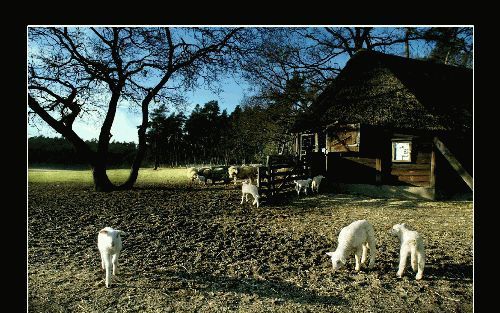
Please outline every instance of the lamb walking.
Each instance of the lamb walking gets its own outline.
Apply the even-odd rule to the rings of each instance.
[[[404,223],[400,224],[397,224],[392,227],[391,233],[399,238],[401,243],[400,252],[400,260],[397,275],[400,279],[403,274],[405,269],[408,256],[410,256],[411,262],[411,266],[414,272],[418,272],[416,273],[415,280],[422,280],[425,263],[425,253],[423,239],[421,235],[417,232],[411,229]]]
[[[319,192],[319,187],[321,183],[322,179],[326,178],[322,175],[318,175],[318,176],[313,177],[311,184],[311,188],[312,192],[320,193]]]
[[[258,187],[254,185],[247,181],[242,182],[242,197],[241,204],[243,204],[245,199],[248,203],[248,195],[250,194],[254,197],[253,206],[255,203],[258,209],[259,206],[259,199],[260,197],[258,193]]]
[[[370,259],[368,267],[372,268],[375,262],[376,246],[375,234],[373,226],[367,220],[358,220],[343,228],[340,232],[338,238],[338,245],[336,251],[332,252],[327,252],[326,254],[331,257],[332,265],[334,271],[340,268],[346,264],[348,258],[354,253],[356,263],[355,268],[356,272],[360,270],[362,264],[366,263],[367,254],[367,250],[370,249]]]
[[[304,191],[307,196],[307,192],[308,188],[310,188],[312,180],[311,178],[307,178],[309,179],[301,180],[296,180],[292,181],[295,183],[295,189],[297,193],[297,195],[300,195],[301,190],[305,190]]]
[[[111,281],[111,270],[113,275],[118,274],[118,259],[122,248],[122,244],[121,235],[126,235],[126,233],[120,230],[116,230],[110,227],[105,227],[99,231],[98,238],[97,242],[101,257],[101,262],[102,268],[106,270],[105,283],[107,288],[109,288]]]

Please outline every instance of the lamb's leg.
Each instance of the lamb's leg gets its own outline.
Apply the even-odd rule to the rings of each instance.
[[[106,269],[105,284],[108,289],[111,283],[111,279],[112,265],[111,255],[107,254],[106,256],[105,254],[105,265]]]
[[[245,194],[245,199],[247,203],[248,201],[248,194],[249,193]]]
[[[242,194],[241,204],[245,203],[244,202],[245,194]]]
[[[368,249],[368,243],[364,243],[366,244],[363,244],[362,248],[362,252],[361,263],[364,264],[366,262]]]
[[[418,271],[415,278],[417,279],[415,280],[421,280],[423,276],[423,273],[425,265],[425,258],[424,251],[417,251],[417,255]]]
[[[361,260],[362,250],[363,250],[362,247],[358,247],[356,251],[355,252],[355,262],[356,260],[355,270],[358,271],[360,270],[361,265],[360,258]]]
[[[115,253],[117,254],[114,254],[112,258],[113,270],[113,275],[117,275],[118,273],[118,258],[120,253]]]
[[[102,269],[105,269],[105,257],[103,253],[102,252],[100,253],[101,257],[101,261]]]
[[[415,272],[417,272],[417,253],[416,246],[413,245],[411,248],[410,257],[410,261],[412,270]]]
[[[374,231],[375,230],[371,229],[368,232],[367,241],[368,247],[370,251],[370,259],[369,263],[368,268],[372,268],[373,267],[375,263],[376,251],[376,243]]]
[[[404,272],[404,270],[406,266],[406,262],[410,251],[406,245],[402,245],[400,251],[400,259],[399,266],[397,274],[398,277],[401,278]]]

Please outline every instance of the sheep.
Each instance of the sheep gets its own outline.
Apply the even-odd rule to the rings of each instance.
[[[370,259],[368,268],[372,268],[375,264],[376,244],[374,228],[367,220],[358,220],[343,228],[341,230],[338,237],[338,244],[337,249],[333,252],[327,252],[326,254],[331,257],[332,266],[334,271],[345,265],[348,257],[354,253],[356,263],[355,270],[359,271],[362,263],[363,265],[366,261],[367,255],[367,250],[370,249]]]
[[[127,235],[124,231],[114,229],[110,227],[105,227],[99,231],[98,236],[97,243],[99,251],[100,251],[102,268],[106,270],[105,283],[107,288],[109,288],[111,281],[111,267],[113,276],[114,275],[118,274],[118,260],[122,248],[122,244],[121,235]]]
[[[228,168],[228,172],[229,178],[234,180],[234,184],[236,185],[237,183],[237,179],[250,179],[250,183],[257,178],[258,168],[254,166],[247,166],[244,165],[240,166],[231,166]]]
[[[196,174],[195,178],[195,182],[196,181],[201,184],[202,183],[206,184],[205,185],[207,184],[207,180],[205,176],[200,175]]]
[[[208,179],[212,174],[212,168],[206,167],[204,168],[200,168],[197,173],[198,174],[203,176],[207,178]]]
[[[213,185],[216,181],[221,181],[226,184],[230,182],[230,178],[228,174],[228,167],[226,166],[217,166],[219,167],[215,167],[211,168],[210,174],[206,177],[208,181],[209,178],[212,182]]]
[[[303,188],[305,191],[306,196],[307,194],[307,189],[310,187],[312,180],[313,179],[309,178],[305,180],[296,180],[292,181],[296,184],[295,189],[297,191],[297,195],[300,195],[300,192]]]
[[[258,193],[258,188],[249,181],[245,181],[243,182],[242,183],[242,197],[241,204],[245,203],[244,202],[244,198],[248,203],[248,194],[251,194],[254,198],[253,204],[251,205],[256,204],[257,208],[259,207],[259,199],[260,197]]]
[[[400,224],[396,224],[392,227],[391,234],[398,237],[401,243],[400,250],[400,257],[399,266],[397,274],[397,277],[401,278],[404,272],[409,254],[411,261],[411,266],[414,272],[417,272],[415,279],[422,280],[425,263],[425,250],[422,236],[417,232],[411,229],[404,223]]]
[[[316,175],[312,180],[311,186],[312,192],[316,191],[316,193],[319,193],[319,187],[321,182],[323,178],[326,178],[322,175]]]

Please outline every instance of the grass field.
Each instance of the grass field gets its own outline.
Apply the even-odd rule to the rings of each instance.
[[[71,170],[49,169],[29,169],[28,174],[28,181],[34,183],[67,183],[88,184],[92,185],[92,174],[90,170]],[[156,184],[169,183],[180,183],[188,181],[185,174],[185,169],[180,168],[170,169],[172,168],[154,170],[150,168],[143,168],[139,170],[138,183]],[[130,171],[129,169],[112,169],[108,171],[108,176],[113,183],[118,184],[126,181]]]
[[[247,203],[241,205],[241,187],[230,184],[210,186],[190,185],[182,169],[152,171],[142,169],[135,189],[103,193],[94,192],[89,171],[74,171],[30,170],[28,190],[28,296],[29,312],[472,312],[473,284],[473,203],[469,201],[428,201],[373,198],[324,192],[318,195],[297,197],[294,193],[285,195],[272,202],[264,200],[258,209]],[[348,260],[346,268],[334,273],[325,252],[334,250],[337,245],[337,235],[341,228],[358,219],[368,219],[374,226],[377,238],[377,259],[374,269],[363,268],[360,273],[354,272],[354,257]],[[413,271],[408,268],[403,278],[396,278],[399,250],[398,239],[388,234],[392,224],[405,222],[417,229],[424,237],[427,257],[423,281],[415,281]],[[109,225],[126,231],[120,263],[121,272],[110,289],[106,289],[96,243],[98,230]],[[112,181],[124,180],[129,170],[111,170]]]

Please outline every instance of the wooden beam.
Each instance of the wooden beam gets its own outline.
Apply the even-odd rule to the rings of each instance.
[[[300,133],[296,133],[295,143],[296,145],[295,150],[296,154],[300,156]]]
[[[431,157],[431,161],[430,178],[430,186],[431,188],[435,188],[435,182],[436,164],[436,158],[435,149],[432,149]]]
[[[380,158],[376,158],[376,177],[375,177],[377,185],[382,183],[382,159]]]
[[[470,175],[463,167],[460,163],[444,144],[438,137],[434,137],[434,143],[436,147],[442,154],[450,164],[455,171],[461,176],[464,181],[469,187],[472,191],[473,189],[473,179]]]
[[[315,143],[315,147],[314,151],[317,152],[319,152],[319,135],[317,131],[314,135]]]

